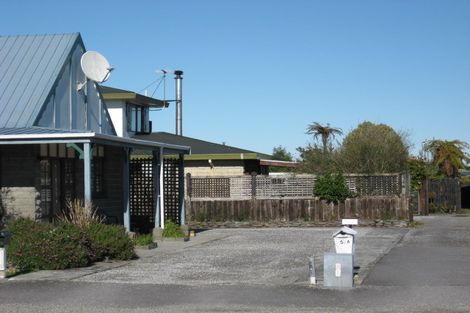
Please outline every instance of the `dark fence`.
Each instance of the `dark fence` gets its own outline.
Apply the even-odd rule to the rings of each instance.
[[[422,187],[418,195],[418,199],[416,201],[418,205],[416,212],[423,215],[426,215],[432,213],[456,213],[460,211],[461,207],[461,189],[459,179],[455,178],[456,179],[430,180],[426,180],[422,182]]]

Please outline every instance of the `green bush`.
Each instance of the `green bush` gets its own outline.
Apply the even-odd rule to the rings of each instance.
[[[347,197],[348,198],[356,196],[350,191],[342,174],[327,174],[319,177],[315,183],[314,191],[314,195],[319,197],[320,199],[325,200],[329,203],[332,202],[336,203],[344,201]]]
[[[151,234],[140,234],[136,236],[133,241],[136,246],[147,246],[153,243],[153,235]]]
[[[124,227],[120,225],[109,225],[97,223],[92,223],[84,229],[91,242],[91,250],[93,255],[92,260],[95,261],[103,260],[105,258],[121,260],[128,260],[134,257],[134,244],[127,234]]]
[[[163,233],[163,237],[172,238],[181,238],[186,236],[179,226],[172,221],[170,220],[166,220],[168,221],[165,221]]]
[[[9,260],[17,270],[22,271],[48,270],[61,269],[86,266],[90,263],[90,243],[87,237],[80,228],[69,224],[61,224],[55,228],[53,225],[35,222],[28,219],[20,218],[9,222],[8,227],[12,234],[12,238],[8,247],[8,252]]]

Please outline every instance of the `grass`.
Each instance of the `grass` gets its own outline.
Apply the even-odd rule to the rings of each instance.
[[[461,208],[460,212],[458,213],[461,215],[470,215],[470,208]]]
[[[170,238],[181,238],[186,237],[186,236],[179,226],[170,220],[168,220],[165,222],[165,226],[163,232],[163,237]]]
[[[413,228],[418,227],[423,225],[423,222],[417,221],[407,221],[407,227]]]
[[[153,235],[151,234],[138,234],[133,240],[135,245],[138,246],[147,246],[153,243]]]

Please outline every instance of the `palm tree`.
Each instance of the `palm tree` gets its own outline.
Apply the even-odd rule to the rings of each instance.
[[[469,145],[465,142],[457,140],[450,141],[442,140],[427,140],[423,146],[423,150],[431,153],[433,160],[433,162],[438,168],[441,173],[448,177],[459,177],[459,169],[464,169],[470,161],[470,157],[464,150],[469,148]]]
[[[306,133],[307,134],[313,135],[314,139],[321,137],[322,144],[323,148],[323,152],[326,153],[329,145],[330,138],[335,138],[336,135],[342,135],[342,129],[338,128],[331,127],[329,123],[328,122],[326,126],[320,124],[316,122],[312,122],[314,123],[308,125]]]

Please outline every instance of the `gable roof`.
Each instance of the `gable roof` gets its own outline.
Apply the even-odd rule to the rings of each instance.
[[[224,145],[206,141],[184,136],[180,136],[173,134],[165,132],[156,132],[146,135],[136,135],[135,138],[145,140],[164,142],[166,142],[178,145],[189,146],[191,147],[191,156],[200,155],[219,155],[223,154],[230,155],[238,154],[238,155],[242,154],[254,156],[253,159],[274,159],[271,155],[264,154],[231,146]]]
[[[72,34],[42,35],[0,36],[0,128],[14,128],[31,127],[37,118],[66,61],[69,57],[76,43],[82,43],[79,33]]]

